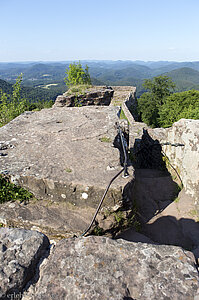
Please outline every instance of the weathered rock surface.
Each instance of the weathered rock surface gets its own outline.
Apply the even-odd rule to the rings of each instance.
[[[131,100],[135,97],[136,87],[130,86],[114,86],[112,87],[114,91],[113,97],[111,101],[111,105],[117,105],[122,106],[122,103],[127,100],[130,102],[132,102],[129,100]]]
[[[103,237],[90,237],[83,238],[63,240],[58,243],[47,260],[42,265],[40,271],[40,278],[35,287],[31,288],[28,293],[24,294],[23,300],[38,299],[55,299],[64,300],[92,299],[109,300],[134,299],[138,300],[159,299],[167,299],[182,300],[193,299],[197,292],[198,286],[198,274],[194,264],[193,257],[191,253],[174,246],[168,246],[150,245],[139,243],[132,243],[121,240],[113,240]]]
[[[8,174],[13,182],[17,182],[30,190],[39,198],[50,199],[56,201],[67,201],[73,206],[84,206],[96,207],[105,188],[112,177],[121,169],[120,162],[120,155],[118,149],[113,147],[113,142],[117,133],[115,123],[119,120],[117,116],[118,108],[114,107],[79,107],[72,108],[65,107],[53,109],[45,109],[41,111],[32,113],[26,113],[18,117],[5,126],[0,129],[0,141],[2,145],[9,145],[3,152],[6,156],[0,156],[0,173]],[[122,199],[122,189],[130,179],[124,179],[121,175],[113,184],[106,199],[107,205],[113,205]]]
[[[190,196],[186,194],[184,190],[182,190],[174,202],[173,202],[162,211],[161,211],[156,215],[148,222],[142,226],[142,233],[157,243],[162,244],[173,245],[177,245],[190,250],[194,253],[196,260],[199,260],[199,251],[198,253],[199,245],[199,228],[198,215],[192,200]]]
[[[20,201],[11,202],[7,202],[0,205],[0,223],[7,227],[15,227],[29,229],[33,229],[41,232],[48,236],[49,239],[58,240],[65,237],[66,238],[75,236],[74,234],[80,235],[88,226],[91,221],[95,211],[95,209],[89,207],[85,208],[79,208],[74,207],[65,202],[56,202],[45,200],[30,200],[27,204],[18,202]]]
[[[144,222],[148,221],[155,215],[160,212],[173,202],[177,195],[178,186],[172,179],[169,173],[165,171],[161,171],[156,169],[137,169],[135,172],[135,176],[134,183],[131,190],[131,196],[132,202],[134,202],[141,217]]]
[[[114,91],[111,87],[101,86],[95,86],[91,88],[88,88],[90,89],[84,91],[84,93],[72,93],[70,96],[70,90],[63,95],[58,96],[55,102],[54,107],[61,107],[65,106],[72,107],[80,105],[82,106],[95,105],[99,106],[97,105],[104,106],[102,105],[108,106],[110,103],[113,96]]]
[[[150,134],[155,138],[157,138],[162,145],[164,151],[168,157],[171,163],[176,169],[181,177],[186,193],[192,196],[196,201],[199,206],[199,197],[198,199],[199,191],[199,120],[182,119],[174,123],[172,127],[165,129],[160,129],[150,130]]]
[[[134,154],[135,178],[132,187],[131,196],[137,207],[142,225],[141,232],[145,237],[135,235],[134,228],[120,234],[119,237],[132,241],[140,241],[149,239],[155,243],[180,246],[190,250],[194,253],[196,260],[199,258],[199,202],[198,194],[199,182],[199,147],[199,130],[198,132],[199,120],[187,120],[183,119],[173,124],[171,128],[165,129],[161,128],[151,129],[144,124],[137,122],[133,122],[130,127],[130,139],[132,139],[132,129],[134,138],[131,142],[131,146]],[[161,146],[169,159],[166,162],[172,176],[165,172],[150,169],[152,166],[159,167],[162,159]],[[180,185],[183,183],[184,187],[182,191],[178,194],[179,190],[174,180]],[[149,131],[143,130],[143,127]],[[144,170],[143,167],[148,168]]]
[[[172,164],[178,169],[180,174],[182,178],[183,184],[187,193],[194,197],[196,197],[198,201],[199,206],[199,197],[198,199],[199,191],[199,120],[190,120],[182,119],[175,123],[174,123],[172,127],[168,129],[167,140],[172,144],[180,144],[176,147],[170,145],[162,146],[165,152],[169,158]]]
[[[41,258],[46,255],[49,246],[49,242],[46,236],[38,232],[34,231],[29,231],[21,229],[16,229],[0,228],[0,299],[20,299],[20,294],[22,290],[29,280],[33,278],[36,272],[37,266]]]

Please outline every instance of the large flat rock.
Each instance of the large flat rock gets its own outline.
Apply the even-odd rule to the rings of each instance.
[[[117,134],[115,123],[119,121],[118,116],[119,107],[99,107],[92,106],[88,107],[67,107],[47,109],[36,112],[28,112],[21,115],[0,129],[0,173],[11,175],[11,180],[27,188],[35,194],[38,198],[49,199],[56,201],[64,200],[71,203],[72,205],[96,207],[105,188],[110,180],[121,168],[119,150],[113,147],[113,142]],[[124,179],[121,175],[112,185],[106,200],[107,205],[113,205],[121,200],[123,188],[130,179]]]
[[[53,250],[51,254],[44,264],[40,267],[40,278],[36,286],[31,288],[28,293],[24,293],[23,300],[38,299],[48,300],[50,299],[69,300],[73,299],[77,300],[82,299],[116,300],[127,299],[145,300],[168,299],[180,300],[194,299],[197,293],[198,286],[198,274],[194,263],[193,254],[178,247],[168,246],[151,245],[139,243],[132,243],[120,239],[116,241],[103,237],[89,237],[87,238],[69,239],[60,241]]]

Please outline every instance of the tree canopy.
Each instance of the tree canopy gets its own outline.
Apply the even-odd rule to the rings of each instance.
[[[144,93],[138,100],[138,111],[140,112],[142,120],[148,125],[154,127],[167,127],[172,126],[172,124],[182,118],[191,119],[199,119],[199,91],[193,90],[183,92],[173,93],[171,92],[175,85],[169,77],[165,76],[158,76],[151,80],[149,79],[145,80],[144,87],[150,91]]]
[[[88,71],[88,67],[87,64],[84,70],[80,62],[78,63],[73,63],[69,65],[69,69],[66,69],[66,72],[67,76],[64,80],[67,86],[71,87],[71,86],[87,84],[91,85],[91,79]]]
[[[32,110],[39,110],[43,108],[48,108],[52,106],[53,102],[54,101],[38,101],[34,103],[31,103],[21,96],[21,90],[22,74],[20,74],[16,80],[16,83],[13,85],[12,90],[12,94],[10,94],[3,92],[1,88],[0,91],[0,127],[6,124],[19,115],[25,111]]]
[[[143,85],[146,90],[149,90],[143,94],[142,95],[138,100],[138,110],[141,115],[142,120],[148,125],[152,126],[153,127],[158,127],[159,125],[159,112],[160,108],[163,104],[166,98],[170,95],[172,90],[175,86],[175,85],[169,77],[165,76],[158,76],[151,79],[146,79]]]
[[[181,119],[181,118],[192,119],[199,119],[199,91],[195,90],[192,90],[188,91],[178,93],[175,93],[166,98],[166,100],[159,110],[159,120],[160,126],[167,127],[172,126],[173,123]]]

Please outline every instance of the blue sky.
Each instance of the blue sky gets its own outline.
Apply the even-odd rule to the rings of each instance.
[[[199,60],[199,0],[99,0],[0,0],[0,61],[38,61],[95,60],[163,60],[188,61]]]

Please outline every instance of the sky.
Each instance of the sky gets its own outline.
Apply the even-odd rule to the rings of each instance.
[[[199,0],[194,0],[0,0],[0,62],[33,61],[113,60],[132,60],[157,61],[161,60],[178,61],[199,61]]]

